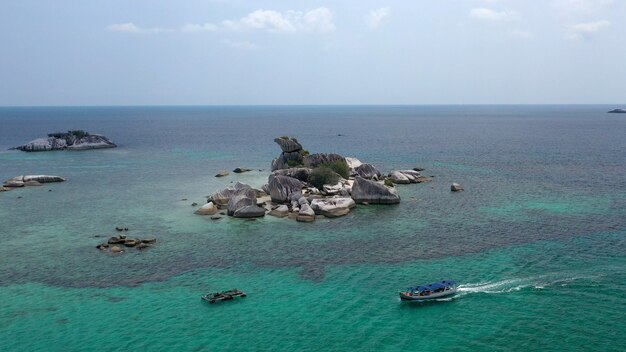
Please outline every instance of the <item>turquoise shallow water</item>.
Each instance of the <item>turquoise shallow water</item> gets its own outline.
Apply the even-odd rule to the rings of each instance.
[[[626,178],[626,122],[603,113],[605,106],[569,107],[416,107],[70,108],[0,109],[0,176],[4,179],[21,174],[45,173],[66,176],[69,182],[0,193],[0,350],[192,350],[362,350],[366,351],[419,349],[444,350],[622,350],[625,341],[626,286]],[[403,200],[399,206],[359,206],[347,217],[306,224],[269,217],[253,222],[227,218],[216,222],[193,214],[192,201],[202,202],[205,195],[238,180],[259,187],[266,181],[270,159],[280,152],[271,139],[284,134],[295,135],[311,151],[334,151],[375,163],[384,170],[422,165],[436,178],[429,184],[398,186]],[[4,150],[54,130],[82,128],[108,135],[121,146],[116,149],[85,152],[24,153]],[[456,297],[426,304],[399,303],[397,292],[408,285],[453,278],[462,284]],[[93,248],[118,225],[130,228],[129,235],[158,237],[156,247],[112,257]],[[201,293],[237,287],[250,293],[244,300],[217,305],[204,304],[199,298]],[[217,179],[212,176],[220,169],[231,170],[238,165],[253,168],[254,172]],[[450,182],[463,182],[467,191],[456,195],[448,191]],[[301,122],[313,119],[319,123],[315,129]]]

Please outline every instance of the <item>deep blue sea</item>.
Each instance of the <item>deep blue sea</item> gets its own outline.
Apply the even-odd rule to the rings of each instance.
[[[616,106],[308,106],[190,107],[72,107],[0,108],[0,181],[26,173],[66,176],[67,182],[0,192],[0,351],[9,351],[457,351],[623,351],[626,344],[626,117],[605,112]],[[215,221],[195,214],[191,202],[204,203],[207,195],[240,181],[259,188],[267,181],[271,160],[281,152],[272,139],[285,135],[296,137],[309,152],[334,152],[376,165],[384,172],[421,166],[434,182],[397,186],[403,202],[393,206],[358,206],[346,217],[303,223],[268,216],[256,221],[228,218]],[[72,129],[104,134],[120,146],[116,149],[30,153],[6,150],[52,132]],[[400,303],[397,292],[405,287],[449,278],[460,283],[459,293],[451,298],[423,304]],[[128,236],[158,238],[153,248],[114,255],[97,250],[94,246],[115,233],[115,226],[129,227]],[[200,294],[237,287],[249,293],[245,299],[212,305],[200,301]],[[215,179],[217,171],[248,167],[254,171]],[[451,182],[463,183],[465,192],[450,193]]]

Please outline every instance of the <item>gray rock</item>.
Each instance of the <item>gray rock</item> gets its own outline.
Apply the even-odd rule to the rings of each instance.
[[[318,153],[304,156],[303,162],[305,167],[310,168],[314,168],[320,166],[318,165],[334,162],[341,161],[345,162],[345,158],[339,154],[329,153]]]
[[[36,181],[40,183],[47,183],[62,182],[66,181],[65,178],[59,176],[45,175],[25,175],[27,176],[23,176],[23,181],[26,182],[32,181]]]
[[[312,170],[309,168],[289,168],[287,169],[282,169],[276,170],[272,172],[274,175],[286,176],[290,177],[295,178],[303,182],[307,182],[311,173]]]
[[[355,169],[356,174],[361,177],[367,179],[372,179],[377,180],[380,178],[381,174],[379,170],[374,166],[371,164],[366,163],[361,165]]]
[[[252,171],[252,169],[246,168],[238,167],[233,170],[234,173],[242,173]]]
[[[419,172],[424,171],[425,169],[421,167],[414,167],[413,170]]]
[[[352,157],[345,157],[345,160],[349,167],[353,170],[355,170],[363,164],[359,159]]]
[[[416,178],[416,182],[419,183],[431,182],[433,179],[430,177],[424,176],[420,176]]]
[[[362,203],[366,202],[370,204],[396,204],[400,202],[400,197],[396,189],[389,187],[374,181],[368,180],[361,177],[356,177],[355,181],[352,187],[351,195],[356,203]]]
[[[297,200],[299,206],[301,207],[306,204],[308,205],[309,203],[307,199],[305,197],[301,196],[298,200],[298,202]]]
[[[218,210],[214,203],[212,202],[208,202],[208,203],[204,205],[195,211],[195,214],[200,215],[214,215]]]
[[[315,219],[315,213],[313,209],[307,204],[304,204],[300,209],[296,218],[297,222],[313,222]]]
[[[278,157],[272,161],[272,171],[283,169],[288,169],[294,167],[299,167],[303,165],[303,158],[299,151],[295,152],[284,152]]]
[[[214,193],[208,197],[208,201],[213,203],[218,206],[227,204],[232,196],[236,194],[239,190],[246,189],[252,189],[258,196],[261,191],[252,188],[248,185],[237,181],[234,185],[220,191]]]
[[[312,201],[311,206],[315,213],[321,215],[331,218],[343,216],[349,213],[352,208],[356,206],[355,201],[351,198],[346,197],[342,198],[336,198],[316,199]]]
[[[15,178],[11,179],[10,179],[4,182],[3,186],[6,187],[11,188],[24,187],[25,184],[24,184],[23,180]]]
[[[251,206],[258,207],[256,204],[256,194],[253,189],[249,188],[244,188],[238,190],[233,194],[228,203],[227,210],[227,215],[232,216],[241,208]]]
[[[216,177],[224,177],[229,175],[229,174],[226,170],[222,170],[218,172],[215,176]]]
[[[284,138],[280,137],[282,138],[275,138],[274,141],[276,143],[280,146],[281,150],[286,153],[297,152],[303,149],[299,142],[294,138]]]
[[[277,207],[277,208],[270,211],[269,214],[270,215],[278,217],[285,217],[289,215],[289,207],[288,209],[287,205],[281,205]]]
[[[398,171],[392,171],[389,176],[393,183],[398,184],[407,184],[411,183],[410,179],[403,173]]]
[[[261,217],[265,216],[265,209],[256,205],[248,205],[237,209],[232,215],[236,218],[252,218]]]
[[[274,175],[269,175],[268,186],[269,194],[272,201],[279,203],[284,203],[288,201],[292,193],[301,192],[303,187],[302,182],[297,179],[290,177],[286,176]]]
[[[63,133],[49,133],[47,138],[42,138],[36,139],[19,147],[11,148],[28,152],[59,150],[83,150],[92,149],[113,148],[117,146],[106,137],[98,134],[91,134],[80,131],[70,132]]]
[[[626,113],[626,109],[622,109],[618,108],[619,109],[614,109],[610,111],[607,112],[609,113]]]
[[[344,186],[343,185],[340,181],[339,183],[338,183],[334,185],[326,185],[328,184],[323,185],[323,192],[328,195],[334,195],[339,194],[342,190]]]
[[[452,183],[451,187],[451,191],[453,192],[464,191],[464,187],[461,185],[457,183]]]

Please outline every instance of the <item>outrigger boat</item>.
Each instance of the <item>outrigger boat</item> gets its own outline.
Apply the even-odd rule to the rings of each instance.
[[[446,280],[437,282],[425,285],[421,285],[413,287],[410,287],[405,291],[399,293],[401,300],[412,301],[422,301],[445,297],[452,295],[457,292],[457,284],[453,281]]]
[[[201,295],[201,299],[206,301],[210,303],[213,303],[222,301],[231,300],[235,297],[246,297],[246,293],[237,289],[233,289],[226,291],[213,293],[209,293],[202,296]]]

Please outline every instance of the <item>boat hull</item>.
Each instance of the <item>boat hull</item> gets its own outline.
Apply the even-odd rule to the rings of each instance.
[[[427,296],[421,296],[411,295],[410,296],[408,292],[401,292],[399,293],[400,297],[401,300],[406,301],[426,301],[441,298],[450,296],[456,293],[457,289],[455,288],[453,289],[442,292],[437,293],[433,293]]]

